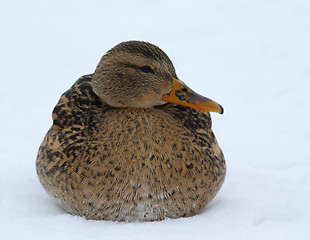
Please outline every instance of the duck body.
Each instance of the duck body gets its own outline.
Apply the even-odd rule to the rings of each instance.
[[[36,164],[37,173],[40,181],[47,192],[68,212],[72,214],[82,216],[88,219],[122,221],[150,221],[191,216],[200,212],[215,196],[224,182],[226,170],[225,161],[221,150],[211,129],[210,113],[170,103],[150,108],[112,107],[106,104],[94,93],[91,83],[93,75],[87,75],[82,77],[66,92],[62,95],[53,112],[53,124],[47,133],[39,149]]]

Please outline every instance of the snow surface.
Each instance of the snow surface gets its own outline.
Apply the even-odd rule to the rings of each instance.
[[[0,48],[1,84],[0,105],[1,110],[0,169],[0,239],[234,239],[310,239],[310,102],[309,98],[310,82],[310,0],[270,0],[166,1],[162,0],[152,1],[59,1],[12,1],[0,2],[1,43]],[[35,172],[35,161],[38,148],[51,123],[51,112],[61,94],[71,86],[79,76],[93,72],[101,56],[119,42],[131,39],[149,41],[161,47],[172,59],[180,78],[196,91],[221,103],[225,109],[224,115],[213,114],[213,129],[226,158],[228,171],[225,183],[219,194],[201,214],[195,217],[149,223],[124,223],[86,220],[66,213],[53,202],[40,185]]]

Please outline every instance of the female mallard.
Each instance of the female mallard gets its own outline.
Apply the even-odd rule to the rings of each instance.
[[[53,122],[40,147],[36,163],[37,173],[41,183],[48,193],[69,213],[86,217],[88,219],[98,219],[124,221],[151,221],[195,215],[205,207],[215,196],[223,184],[226,170],[224,157],[212,131],[210,114],[206,111],[223,112],[223,108],[215,102],[199,95],[194,92],[178,79],[173,64],[167,55],[158,47],[146,42],[129,41],[121,43],[110,50],[103,56],[94,74],[83,76],[67,91],[62,95],[52,114]]]

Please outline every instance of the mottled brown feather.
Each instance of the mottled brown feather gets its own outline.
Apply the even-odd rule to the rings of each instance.
[[[67,91],[62,95],[52,114],[53,124],[47,133],[39,149],[36,163],[36,167],[40,182],[48,193],[69,213],[86,217],[87,219],[127,221],[150,221],[191,216],[200,212],[215,196],[221,187],[225,178],[226,168],[224,157],[211,129],[211,119],[209,113],[178,105],[170,104],[149,108],[117,108],[106,105],[94,92],[91,83],[93,75],[87,75],[82,77]]]

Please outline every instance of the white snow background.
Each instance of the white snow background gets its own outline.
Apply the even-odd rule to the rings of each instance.
[[[0,108],[1,112],[0,165],[0,239],[158,239],[310,239],[310,102],[309,98],[310,82],[310,0],[268,0],[168,1],[164,0],[150,1],[59,1],[13,1],[0,2],[0,57],[1,79]],[[227,161],[227,177],[221,191],[202,213],[194,217],[148,223],[124,223],[86,220],[80,217],[69,215],[56,205],[39,184],[35,170],[35,161],[38,148],[45,134],[52,123],[51,113],[61,94],[69,88],[80,76],[93,72],[102,55],[119,42],[132,39],[148,41],[157,45],[165,51],[173,61],[180,79],[196,91],[219,102],[225,109],[224,115],[212,114],[213,129]]]

